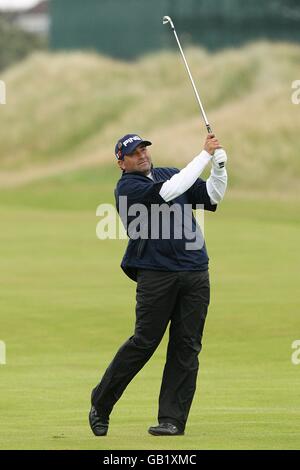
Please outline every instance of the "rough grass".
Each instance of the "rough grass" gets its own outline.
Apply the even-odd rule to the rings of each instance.
[[[182,165],[201,149],[205,134],[196,103],[179,54],[164,51],[130,64],[91,54],[76,53],[48,54],[39,53],[4,73],[8,91],[8,105],[1,107],[2,121],[0,128],[1,151],[0,160],[0,183],[5,186],[20,184],[83,167],[94,167],[113,158],[114,143],[119,136],[127,132],[137,132],[150,138],[154,144],[151,150],[156,162]],[[243,188],[247,190],[286,191],[295,194],[299,189],[298,135],[300,131],[299,107],[291,103],[292,81],[299,79],[300,45],[261,43],[249,44],[243,48],[210,54],[201,49],[186,49],[187,57],[211,122],[229,154],[232,188]]]

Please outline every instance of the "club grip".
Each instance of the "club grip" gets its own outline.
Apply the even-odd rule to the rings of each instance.
[[[212,128],[211,130],[210,124],[206,124],[207,131],[208,133],[212,133]]]
[[[206,125],[207,131],[208,133],[212,133],[212,129],[210,125],[210,124],[207,123]],[[223,162],[222,162],[220,163],[219,164],[219,168],[224,168],[224,166],[225,166]]]

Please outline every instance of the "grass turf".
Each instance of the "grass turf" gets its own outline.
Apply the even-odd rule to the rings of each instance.
[[[206,236],[210,259],[212,294],[200,363],[198,385],[184,437],[162,438],[147,435],[148,426],[156,423],[158,397],[166,350],[167,334],[152,358],[128,387],[113,411],[108,437],[96,439],[91,433],[87,421],[91,388],[95,385],[119,347],[132,333],[134,325],[134,310],[135,284],[124,276],[118,266],[127,241],[98,241],[95,234],[97,219],[95,213],[97,204],[111,200],[114,171],[103,168],[97,176],[94,172],[49,180],[27,187],[1,192],[0,273],[1,296],[0,301],[1,320],[0,339],[7,343],[7,364],[1,366],[0,412],[1,416],[0,449],[280,449],[300,449],[300,367],[291,364],[292,342],[300,337],[299,301],[297,297],[299,264],[299,203],[285,203],[252,198],[236,199],[229,194],[216,213],[206,215]]]

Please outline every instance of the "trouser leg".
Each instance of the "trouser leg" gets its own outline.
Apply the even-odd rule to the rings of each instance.
[[[159,405],[158,422],[170,422],[178,426],[180,430],[184,430],[196,388],[196,383],[199,365],[198,356],[202,347],[202,338],[209,302],[210,295],[209,276],[208,271],[204,272],[195,272],[181,273],[181,286],[178,296],[178,302],[171,319],[167,356],[163,376],[159,400]]]
[[[129,338],[120,348],[106,371],[100,382],[94,389],[92,393],[92,403],[97,409],[101,409],[110,413],[113,407],[120,397],[130,382],[150,358],[159,344],[167,327],[176,299],[176,291],[178,283],[175,273],[143,270],[140,270],[138,274],[136,297],[136,322],[134,335]],[[172,291],[172,297],[169,295]]]

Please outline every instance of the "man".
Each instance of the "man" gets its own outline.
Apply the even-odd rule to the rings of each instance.
[[[214,211],[224,196],[227,184],[226,154],[214,134],[209,134],[205,140],[204,149],[181,171],[175,168],[153,168],[148,148],[152,143],[134,134],[127,134],[116,143],[115,152],[118,164],[123,173],[115,188],[116,206],[130,238],[121,266],[125,273],[137,282],[136,299],[136,322],[134,334],[121,346],[98,385],[92,391],[92,406],[89,416],[90,427],[96,436],[105,436],[108,431],[110,413],[129,383],[154,353],[170,323],[169,340],[159,399],[158,426],[151,426],[148,431],[151,435],[162,436],[183,435],[195,391],[199,364],[197,355],[201,352],[203,331],[210,298],[210,289],[208,269],[208,258],[204,240],[198,240],[200,231],[192,211],[200,203],[205,210]],[[163,237],[161,228],[158,222],[166,219],[165,215],[159,218],[156,213],[164,207],[170,209],[168,221],[169,237]],[[146,216],[137,225],[132,210],[137,207],[147,209]],[[211,173],[206,182],[198,177],[210,161],[212,165]],[[179,217],[181,209],[187,217]],[[126,209],[120,209],[126,200]],[[187,221],[192,225],[186,231]],[[130,229],[130,223],[133,223],[134,230]],[[138,236],[138,229],[144,236]],[[153,235],[153,227],[157,232]]]

